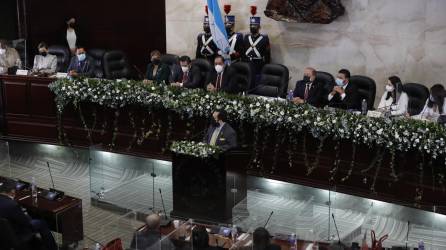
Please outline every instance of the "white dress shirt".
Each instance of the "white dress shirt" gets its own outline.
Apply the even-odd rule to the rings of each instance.
[[[438,107],[434,108],[435,106],[431,108],[429,107],[428,106],[429,99],[427,100],[425,105],[423,109],[418,115],[412,116],[412,118],[417,119],[428,120],[434,122],[436,122],[438,119],[440,115],[445,115],[446,109],[446,98],[445,98],[443,106],[443,112],[440,113],[438,109]]]
[[[66,35],[67,42],[69,46],[70,49],[74,49],[76,48],[76,44],[77,38],[74,28],[73,30],[68,30],[67,28],[67,37]]]
[[[43,73],[52,74],[56,72],[57,68],[57,57],[54,55],[47,54],[45,57],[41,55],[36,55],[34,59],[34,62],[32,71],[35,72],[39,72]]]
[[[389,92],[385,92],[382,96],[380,102],[378,106],[378,109],[387,110],[391,110],[391,115],[394,116],[398,116],[405,115],[408,111],[408,105],[409,101],[408,96],[405,92],[401,92],[401,93],[398,100],[396,104],[393,104],[393,97],[390,97],[390,98],[386,100],[387,94]]]
[[[330,100],[335,96],[330,93],[328,96],[328,101],[332,101]],[[340,95],[341,99],[341,100],[345,100],[344,99],[346,96],[345,92],[344,93]],[[342,87],[344,91],[346,91],[345,90],[348,85],[348,83],[343,86]]]

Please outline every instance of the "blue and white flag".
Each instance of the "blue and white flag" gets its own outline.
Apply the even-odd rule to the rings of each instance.
[[[221,13],[219,5],[218,0],[207,0],[208,7],[209,13],[209,22],[212,36],[214,41],[216,45],[222,52],[226,58],[228,54],[230,49],[229,42],[228,40],[224,22]]]

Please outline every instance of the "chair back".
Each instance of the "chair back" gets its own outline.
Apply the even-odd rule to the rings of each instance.
[[[103,78],[104,76],[104,67],[103,63],[104,59],[104,55],[106,52],[105,50],[101,49],[89,49],[87,52],[88,55],[92,58],[94,70],[94,77],[97,78]]]
[[[408,106],[408,112],[411,116],[419,114],[423,109],[425,105],[426,101],[429,97],[429,89],[425,86],[421,84],[417,83],[407,83],[403,85],[403,90],[408,96],[409,101]]]
[[[191,67],[198,67],[200,71],[201,75],[201,79],[200,86],[201,88],[205,87],[206,84],[210,82],[213,68],[209,61],[205,59],[196,59],[192,61],[192,63]]]
[[[358,92],[358,103],[356,103],[356,107],[360,108],[362,105],[362,101],[364,98],[367,102],[367,106],[369,110],[373,109],[375,100],[376,92],[376,85],[375,81],[371,78],[366,76],[356,75],[350,77],[350,83],[356,85]]]
[[[51,45],[53,46],[49,46],[48,51],[49,54],[54,55],[57,57],[57,72],[66,72],[71,58],[70,52],[66,46],[60,45]]]
[[[231,71],[231,83],[234,84],[235,92],[239,92],[238,93],[246,91],[252,88],[254,76],[253,75],[253,71],[249,63],[243,62],[237,62],[235,63],[230,65]]]
[[[104,58],[103,58],[105,78],[110,79],[118,79],[125,78],[129,79],[132,78],[132,71],[125,54],[123,51],[115,50],[113,51],[109,51],[104,54]]]
[[[289,76],[289,71],[287,67],[283,65],[279,64],[266,64],[262,69],[259,83],[255,88],[254,86],[252,93],[256,95],[271,97],[285,97],[288,88]]]

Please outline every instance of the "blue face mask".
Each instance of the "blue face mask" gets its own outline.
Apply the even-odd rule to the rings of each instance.
[[[342,87],[343,85],[344,87],[344,83],[342,79],[337,78],[336,81],[336,83],[337,85]]]
[[[82,54],[78,54],[77,57],[80,62],[84,61],[86,59],[86,55],[84,53]]]

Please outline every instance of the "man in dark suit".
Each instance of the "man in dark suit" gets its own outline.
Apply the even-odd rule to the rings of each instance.
[[[336,80],[336,84],[333,89],[328,96],[328,100],[329,104],[327,104],[331,107],[342,109],[351,110],[356,110],[360,108],[357,107],[358,99],[358,92],[357,87],[353,84],[349,82],[350,76],[350,72],[346,69],[341,69],[338,73]]]
[[[190,88],[201,88],[204,86],[200,86],[202,78],[201,73],[199,68],[191,65],[191,59],[187,56],[181,56],[179,62],[180,60],[181,71],[177,79],[174,80],[176,81],[170,85],[181,87]]]
[[[231,81],[231,77],[232,73],[231,68],[225,64],[224,59],[222,56],[217,56],[214,61],[214,69],[212,73],[210,81],[207,85],[206,87],[207,91],[212,92],[222,91],[230,93],[235,93],[236,91]]]
[[[222,110],[218,110],[213,112],[212,119],[212,123],[208,129],[206,133],[204,138],[204,142],[208,144],[218,146],[224,151],[237,147],[237,142],[236,133],[234,129],[226,122],[227,116],[226,111]]]
[[[57,249],[57,247],[53,237],[45,222],[44,221],[31,219],[23,210],[18,203],[14,200],[15,196],[15,182],[11,181],[4,181],[0,187],[0,217],[6,219],[9,223],[16,234],[17,238],[21,240],[31,240],[34,233],[39,233],[45,246],[49,250],[53,250]]]
[[[146,219],[146,224],[144,228],[136,232],[133,237],[130,248],[137,250],[145,250],[154,249],[152,250],[161,249],[175,249],[170,239],[163,239],[161,235],[160,228],[160,216],[154,213],[147,216]]]
[[[316,70],[310,67],[304,69],[304,79],[297,82],[293,93],[293,97],[292,101],[296,104],[301,104],[306,103],[313,106],[318,107],[322,107],[322,95],[321,97],[322,89],[322,84],[317,81],[316,76]]]
[[[72,57],[67,72],[69,76],[74,77],[93,77],[94,75],[94,66],[91,58],[86,54],[86,50],[83,46],[79,46],[76,50],[76,55]]]

